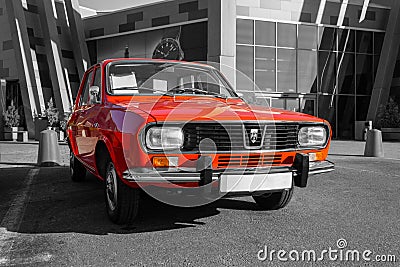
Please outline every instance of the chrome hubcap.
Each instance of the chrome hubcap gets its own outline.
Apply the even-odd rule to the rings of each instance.
[[[107,172],[106,179],[106,193],[107,197],[108,205],[111,211],[115,211],[117,204],[117,179],[115,170],[113,164],[110,164],[110,165]]]

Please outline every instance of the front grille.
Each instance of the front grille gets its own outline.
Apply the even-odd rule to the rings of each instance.
[[[224,155],[218,157],[218,163],[217,168],[224,168],[224,169],[228,167],[233,168],[241,168],[262,167],[281,164],[282,159],[282,155],[255,154],[256,155]]]
[[[269,150],[271,151],[296,149],[297,143],[298,124],[294,123],[277,123],[263,124],[253,123],[235,124],[229,123],[222,125],[218,123],[188,123],[183,128],[185,139],[183,151],[198,151],[200,147],[200,143],[203,141],[201,148],[205,151],[221,151],[258,150]],[[206,142],[207,138],[213,142]],[[263,142],[261,142],[262,136],[264,136]]]

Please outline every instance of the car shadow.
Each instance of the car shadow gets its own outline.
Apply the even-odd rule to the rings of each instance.
[[[106,235],[110,233],[119,234],[139,233],[161,231],[194,227],[199,227],[206,224],[203,219],[218,215],[222,209],[257,211],[257,205],[253,202],[237,199],[221,199],[205,206],[190,208],[181,208],[168,205],[155,200],[147,196],[143,198],[138,218],[132,225],[114,225],[107,217],[105,208],[102,182],[93,176],[88,175],[83,183],[71,183],[68,176],[68,168],[64,167],[56,168],[41,168],[39,175],[31,186],[29,200],[26,206],[22,221],[18,228],[6,230],[14,232],[34,234],[55,233],[79,233],[99,235]]]

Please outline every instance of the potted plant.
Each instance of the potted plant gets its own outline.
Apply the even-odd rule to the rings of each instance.
[[[69,112],[65,112],[62,120],[60,120],[60,126],[59,139],[60,141],[64,141],[65,139],[67,127],[67,124],[71,113]]]
[[[5,137],[6,140],[10,140],[17,141],[18,135],[18,128],[20,121],[20,116],[17,109],[14,105],[13,101],[12,100],[11,104],[3,114],[3,118],[6,126],[4,133]]]
[[[57,108],[55,107],[54,106],[53,99],[51,98],[47,104],[47,109],[44,110],[44,114],[46,117],[48,121],[48,129],[51,130],[56,130],[56,126],[59,121],[59,113]]]
[[[399,105],[391,98],[386,106],[380,106],[377,118],[377,128],[380,128],[382,130],[382,134],[383,140],[396,140],[400,141],[400,114]]]

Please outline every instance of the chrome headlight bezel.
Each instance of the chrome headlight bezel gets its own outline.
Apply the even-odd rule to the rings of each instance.
[[[325,125],[301,125],[298,131],[297,139],[299,148],[325,148],[329,140],[330,136],[329,128]]]
[[[182,149],[184,142],[184,135],[183,131],[181,127],[164,126],[160,127],[158,126],[149,127],[146,131],[145,138],[145,146],[150,150],[164,150],[162,151]]]

